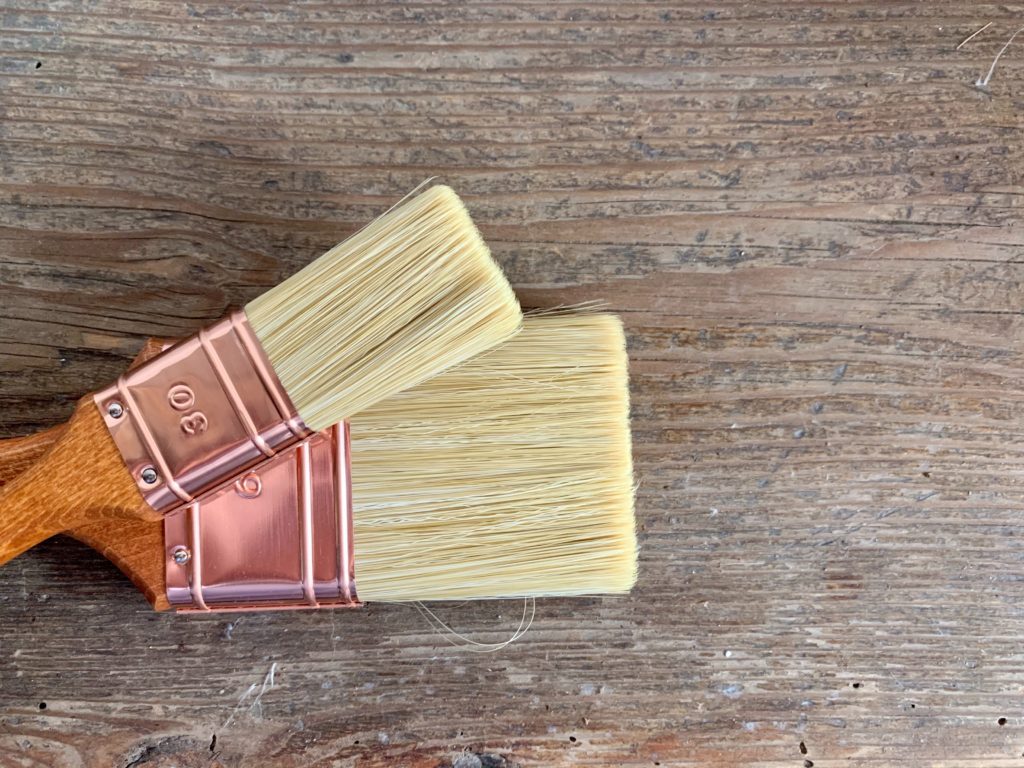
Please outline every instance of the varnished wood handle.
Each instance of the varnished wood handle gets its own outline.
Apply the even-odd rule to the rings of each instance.
[[[130,517],[84,524],[67,530],[67,534],[93,548],[117,566],[135,584],[156,611],[168,610],[170,606],[166,594],[163,523]]]
[[[163,527],[160,521],[143,520],[132,516],[126,517],[115,514],[111,517],[105,512],[102,519],[80,523],[72,523],[61,531],[96,549],[128,576],[156,610],[165,610],[170,607],[166,597],[163,556]],[[0,486],[11,483],[35,464],[54,446],[67,431],[68,425],[62,424],[30,436],[0,440]],[[90,514],[99,512],[93,508]]]
[[[0,486],[3,486],[24,472],[43,456],[64,432],[67,427],[64,423],[32,435],[0,440]]]
[[[67,428],[67,424],[61,424],[31,435],[0,440],[0,486],[7,484],[40,459],[63,434]],[[147,340],[128,368],[134,368],[159,354],[172,340],[152,338]]]
[[[4,514],[0,515],[0,544],[7,540],[7,549],[12,551],[5,560],[26,549],[25,542],[34,538],[40,541],[52,534],[64,532],[94,548],[118,566],[138,587],[156,610],[168,610],[163,569],[163,527],[161,521],[140,519],[136,514],[147,514],[148,510],[118,455],[115,463],[109,452],[113,445],[89,397],[79,404],[71,422],[53,427],[30,436],[0,440],[0,504]],[[32,485],[43,481],[21,478],[30,471],[39,476],[48,475],[46,465],[58,464],[81,443],[88,442],[86,435],[90,428],[89,408],[101,428],[105,439],[97,441],[99,463],[93,462],[96,472],[84,485],[90,485],[97,476],[112,474],[116,465],[130,484],[135,497],[123,486],[118,493],[131,501],[120,507],[116,502],[97,505],[94,501],[104,492],[100,487],[93,488],[97,496],[77,494],[66,495],[44,515],[45,520],[31,522],[31,529],[19,538],[12,525],[5,524],[7,494],[11,493],[10,501],[31,496]],[[149,339],[135,359],[131,367],[146,361],[160,352],[167,345],[163,339]],[[19,517],[24,517],[24,501],[12,508]],[[72,445],[70,431],[75,425],[79,431]],[[56,490],[49,487],[44,499],[50,500]],[[73,511],[67,507],[78,503],[78,509]]]
[[[125,465],[91,397],[81,400],[65,429],[42,456],[18,476],[0,488],[0,565],[50,536],[78,526],[103,520],[137,517],[159,520],[159,515],[146,504]]]

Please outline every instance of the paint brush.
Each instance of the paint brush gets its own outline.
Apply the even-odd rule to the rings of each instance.
[[[389,397],[355,415],[351,421],[351,475],[355,580],[362,600],[400,601],[623,593],[630,589],[636,578],[637,549],[634,529],[626,354],[621,324],[613,315],[594,313],[528,316],[519,335],[495,349],[404,392]],[[168,530],[182,531],[179,525],[135,519],[92,523],[72,528],[68,533],[99,550],[125,572],[158,610],[173,607],[167,590],[194,562],[175,563],[173,553],[186,539],[168,539]],[[291,554],[282,530],[300,514],[295,505],[281,507],[261,522],[258,499],[242,502],[248,530],[238,533],[250,543],[221,553],[219,562],[204,558],[204,572],[221,574],[204,584],[206,597],[228,588],[257,550],[272,562],[282,563],[279,551],[259,548],[270,539]],[[32,437],[0,442],[0,483],[12,477],[60,435],[59,427]],[[262,494],[272,494],[269,477],[264,475]]]
[[[157,356],[104,390],[83,398],[50,450],[0,491],[0,564],[53,534],[98,520],[160,519],[165,513],[190,502],[243,470],[288,450],[312,434],[512,337],[522,323],[517,301],[458,197],[448,187],[434,186],[393,209],[238,312]]]

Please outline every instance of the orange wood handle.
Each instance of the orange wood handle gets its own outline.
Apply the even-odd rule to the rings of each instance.
[[[67,425],[61,424],[35,434],[27,436],[0,440],[0,487],[12,480],[25,471],[43,456],[65,431]]]
[[[108,519],[71,526],[63,532],[94,548],[112,562],[129,577],[156,610],[167,610],[170,606],[166,598],[163,553],[163,531],[161,522],[129,518],[125,519]],[[41,459],[57,442],[67,430],[67,425],[62,424],[29,436],[0,440],[0,486],[10,483]]]
[[[132,517],[115,518],[69,525],[63,532],[94,548],[112,562],[129,577],[156,610],[167,610],[170,606],[166,598],[163,551],[163,527],[161,522],[144,520]],[[67,425],[62,424],[29,436],[0,440],[0,486],[13,482],[38,461],[57,443],[67,430]]]
[[[113,518],[143,517],[151,519],[160,517],[144,501],[113,442],[91,397],[87,397],[79,402],[71,419],[49,449],[34,463],[0,489],[0,565],[50,536],[90,522]]]
[[[0,440],[0,486],[7,484],[39,460],[64,433],[67,428],[67,424],[61,424],[31,435]],[[134,368],[159,354],[172,340],[149,338],[128,367]]]
[[[155,610],[160,611],[170,609],[166,594],[163,523],[130,517],[84,524],[70,529],[65,533],[93,548],[117,566],[145,596]]]
[[[70,422],[27,436],[0,441],[0,563],[54,534],[64,532],[93,547],[113,562],[136,584],[157,611],[169,608],[165,590],[162,523],[142,499],[113,444],[90,397],[80,402]],[[162,339],[149,339],[132,363],[132,367],[158,354],[166,344]]]

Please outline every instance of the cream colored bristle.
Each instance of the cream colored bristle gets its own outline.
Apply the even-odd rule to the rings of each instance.
[[[376,220],[290,278],[248,304],[244,310],[279,379],[307,425],[318,430],[342,420],[392,394],[412,386],[513,336],[520,326],[521,315],[516,298],[455,192],[445,186],[434,186]]]
[[[381,402],[351,419],[356,580],[361,599],[399,601],[621,593],[629,590],[636,579],[637,548],[634,526],[626,357],[621,323],[613,315],[582,314],[527,317],[522,332],[513,340],[415,388]]]

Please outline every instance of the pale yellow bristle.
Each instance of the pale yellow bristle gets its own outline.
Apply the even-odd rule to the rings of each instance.
[[[520,326],[521,315],[516,298],[457,195],[447,187],[435,186],[387,213],[290,278],[248,304],[244,310],[275,371],[306,424],[315,429],[326,428],[392,394],[412,386],[513,336]]]
[[[621,323],[611,314],[528,316],[517,338],[417,387],[383,401],[351,419],[356,578],[362,599],[395,601],[621,593],[630,590],[636,578],[637,547],[634,526],[626,357]]]

